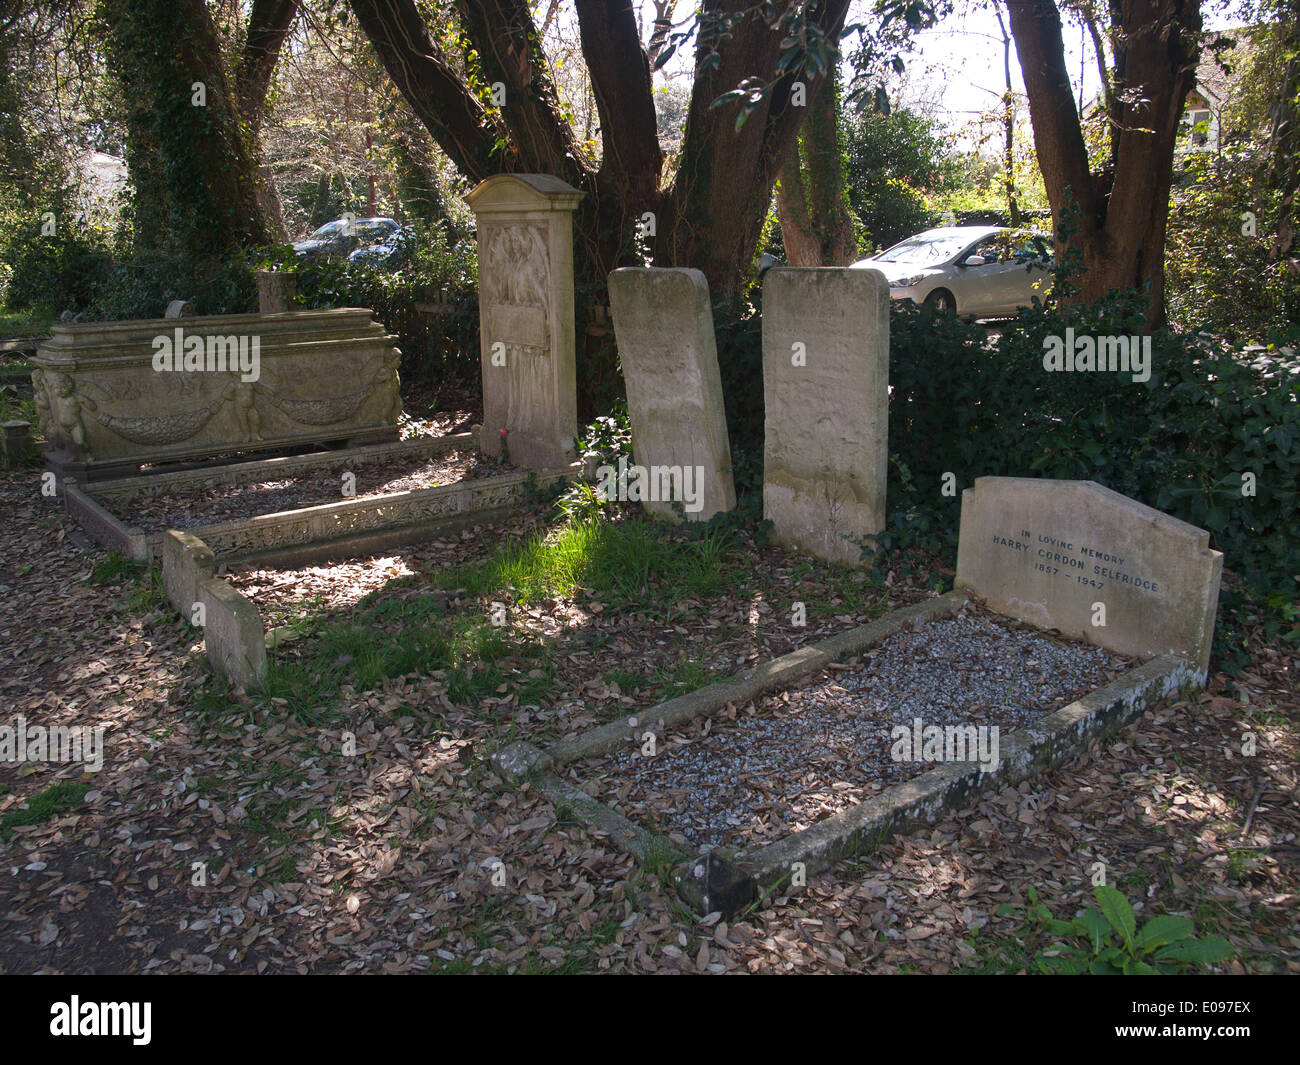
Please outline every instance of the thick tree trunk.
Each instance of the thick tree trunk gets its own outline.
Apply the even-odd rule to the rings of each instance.
[[[204,0],[101,0],[100,10],[108,27],[111,64],[128,104],[128,160],[137,192],[137,239],[146,246],[179,241],[201,258],[215,257],[230,249],[265,244],[275,229],[268,222],[267,192],[259,170],[257,138],[267,84],[297,3],[257,1],[241,70],[248,82],[227,78],[218,34]]]
[[[781,170],[776,199],[787,264],[798,267],[848,266],[856,258],[857,246],[847,191],[847,171],[840,134],[838,85],[831,83],[819,92],[812,103],[796,149],[789,153]]]
[[[1272,110],[1270,136],[1271,163],[1269,169],[1269,181],[1281,197],[1279,215],[1273,236],[1272,255],[1274,259],[1286,263],[1293,272],[1300,272],[1300,265],[1297,261],[1297,196],[1300,191],[1300,16],[1293,14],[1286,27],[1284,39],[1290,57],[1285,67],[1281,86]]]
[[[718,65],[697,72],[679,167],[671,187],[663,187],[648,57],[640,41],[632,0],[576,0],[583,50],[601,122],[602,156],[597,167],[576,143],[558,104],[527,3],[517,0],[458,1],[455,9],[478,54],[485,80],[504,84],[505,106],[486,108],[430,39],[414,0],[350,0],[351,7],[399,90],[448,156],[474,182],[498,172],[551,172],[587,193],[575,221],[580,281],[600,289],[611,269],[632,263],[636,228],[646,211],[655,215],[651,249],[656,265],[697,267],[705,273],[716,297],[735,293],[754,249],[781,164],[792,149],[807,108],[792,104],[793,75],[784,77],[737,131],[735,107],[711,108],[712,101],[747,78],[775,71],[783,37],[749,13],[734,29],[732,38],[718,45]],[[809,17],[834,41],[842,29],[849,0],[823,0],[812,7]],[[748,0],[705,0],[705,16],[750,11]],[[805,85],[805,100],[811,105],[824,78]],[[698,43],[701,59],[714,43],[705,32]]]
[[[1118,118],[1114,136],[1114,166],[1092,173],[1065,64],[1060,15],[1052,0],[1007,0],[1012,29],[1028,95],[1038,158],[1058,233],[1068,203],[1079,207],[1078,226],[1065,244],[1080,251],[1087,272],[1077,281],[1082,301],[1097,299],[1114,289],[1137,288],[1145,292],[1148,324],[1153,328],[1163,322],[1163,253],[1175,139],[1186,98],[1194,83],[1201,24],[1199,0],[1114,0],[1111,13],[1117,24],[1114,98]]]

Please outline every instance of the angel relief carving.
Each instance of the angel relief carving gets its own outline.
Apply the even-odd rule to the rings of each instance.
[[[485,238],[484,266],[480,270],[480,279],[489,303],[537,307],[549,313],[548,283],[550,264],[545,240],[540,227],[520,224],[493,226]]]

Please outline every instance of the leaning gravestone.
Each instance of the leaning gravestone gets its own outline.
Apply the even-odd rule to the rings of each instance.
[[[504,439],[511,462],[530,468],[554,468],[572,463],[577,429],[572,235],[572,215],[583,193],[551,175],[505,174],[486,179],[464,198],[476,215],[479,271],[479,296],[484,415],[480,447],[489,458],[499,455]]]
[[[669,499],[681,499],[686,517],[703,521],[736,505],[731,460],[707,280],[699,270],[624,268],[609,275],[609,291],[620,360],[624,373],[637,473],[649,481],[640,494],[645,509],[670,517],[675,515]]]
[[[778,268],[768,271],[763,284],[763,351],[765,418],[764,516],[773,522],[773,539],[833,562],[858,564],[861,549],[845,537],[864,539],[884,528],[887,460],[889,337],[889,296],[884,276],[876,270],[843,268],[812,269]]]
[[[1145,657],[1173,653],[1195,663],[1203,681],[1208,668],[1223,561],[1222,553],[1208,548],[1208,533],[1093,482],[1023,478],[983,477],[963,493],[956,584],[985,600],[991,609],[1045,629],[1056,629],[1121,654]]]

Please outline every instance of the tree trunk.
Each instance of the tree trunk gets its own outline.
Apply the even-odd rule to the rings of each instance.
[[[847,173],[839,123],[840,101],[837,83],[824,86],[814,99],[795,150],[789,153],[781,170],[776,194],[778,214],[788,264],[797,267],[847,266],[856,259],[857,245],[847,190]]]
[[[1004,189],[1008,207],[1008,215],[1011,226],[1020,226],[1021,218],[1015,186],[1014,130],[1015,104],[1010,69],[1010,53],[1012,42],[1006,28],[1001,9],[996,3],[994,9],[1002,39],[1004,64],[1003,121],[1003,171]]]
[[[1297,244],[1296,233],[1297,195],[1300,190],[1300,18],[1292,13],[1284,35],[1288,57],[1278,95],[1272,109],[1269,145],[1271,153],[1269,173],[1270,182],[1281,197],[1278,218],[1273,237],[1272,255],[1275,260],[1286,263],[1293,272],[1300,272],[1300,264],[1296,263]]]
[[[664,187],[648,57],[640,41],[632,0],[576,0],[583,51],[601,123],[602,158],[598,167],[578,145],[563,116],[525,0],[458,1],[455,8],[479,58],[485,81],[505,86],[504,107],[486,107],[430,38],[414,0],[350,0],[351,7],[398,89],[455,165],[473,182],[499,172],[542,172],[557,175],[586,193],[575,220],[579,281],[600,291],[610,270],[633,263],[636,228],[646,211],[656,216],[651,248],[656,266],[694,266],[704,272],[716,297],[734,294],[753,253],[781,165],[792,148],[807,107],[792,105],[793,75],[785,75],[737,131],[735,107],[711,108],[713,100],[745,79],[776,70],[783,36],[748,14],[721,43],[702,31],[697,41],[697,59],[703,59],[717,43],[718,64],[697,70],[679,166],[673,184]],[[830,40],[839,39],[849,0],[823,0],[811,6],[809,17]],[[748,0],[705,0],[705,17],[749,11]],[[806,84],[805,99],[811,106],[825,77]]]
[[[1114,0],[1111,13],[1116,22],[1114,101],[1118,115],[1114,146],[1114,166],[1092,173],[1065,63],[1060,15],[1053,0],[1006,0],[1029,101],[1038,158],[1058,234],[1068,203],[1079,207],[1078,227],[1057,249],[1077,248],[1087,272],[1077,281],[1082,301],[1092,301],[1115,289],[1137,288],[1144,291],[1148,325],[1154,328],[1164,322],[1164,246],[1175,140],[1187,94],[1193,88],[1201,27],[1199,0]]]
[[[266,88],[297,3],[286,0],[276,3],[256,2],[239,81],[227,77],[218,34],[204,0],[101,0],[100,10],[108,27],[110,63],[128,102],[128,160],[137,192],[137,237],[144,246],[179,242],[200,258],[215,257],[230,249],[266,243],[275,230],[268,220],[269,203],[258,165],[259,151],[256,132],[260,126]]]

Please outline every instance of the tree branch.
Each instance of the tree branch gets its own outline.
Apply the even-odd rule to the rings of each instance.
[[[413,0],[350,0],[351,8],[391,78],[440,147],[469,179],[479,182],[491,174],[510,169],[509,160],[494,156],[493,148],[505,133],[494,115],[487,110],[432,43]]]

